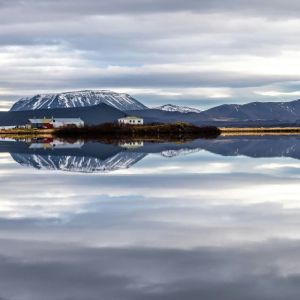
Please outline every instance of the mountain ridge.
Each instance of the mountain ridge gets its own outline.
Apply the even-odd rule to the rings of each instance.
[[[199,113],[202,111],[198,109],[186,106],[177,105],[171,104],[164,104],[166,105],[157,106],[159,107],[155,107],[152,109],[157,109],[165,111],[177,112],[186,113]]]
[[[201,113],[202,115],[207,117],[213,120],[244,121],[272,120],[283,121],[288,121],[292,122],[300,120],[300,99],[287,102],[259,102],[257,101],[244,104],[225,104],[211,108]]]
[[[128,115],[132,115],[144,118],[144,123],[166,123],[185,122],[200,126],[212,125],[215,126],[234,126],[238,127],[249,126],[273,126],[280,125],[285,126],[290,125],[295,126],[300,124],[300,99],[287,102],[252,102],[244,104],[224,104],[202,111],[193,108],[169,104],[163,105],[156,108],[150,108],[126,94],[117,93],[106,90],[101,90],[95,91],[87,90],[85,91],[37,95],[31,98],[23,98],[13,105],[10,112],[0,112],[0,126],[7,126],[22,125],[26,124],[29,118],[36,117],[69,117],[82,118],[86,124],[91,125],[102,124],[106,122],[115,122],[119,118]],[[59,105],[57,95],[64,95]],[[108,98],[102,99],[105,94]],[[60,104],[64,107],[57,108]],[[94,95],[98,95],[95,100]],[[95,102],[99,104],[91,105]],[[68,95],[67,100],[64,97]],[[46,108],[53,106],[55,108]],[[84,100],[81,95],[85,96]],[[91,95],[92,99],[88,99]],[[121,107],[121,109],[115,107]]]
[[[10,111],[16,111],[35,110],[44,109],[65,108],[93,106],[103,103],[111,106],[117,109],[122,111],[127,110],[132,110],[147,109],[146,106],[129,95],[124,93],[117,93],[112,91],[106,90],[81,90],[83,91],[78,91],[48,94],[38,94],[31,97],[25,97],[20,99],[11,107]]]

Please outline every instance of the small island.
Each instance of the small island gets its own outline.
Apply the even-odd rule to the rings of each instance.
[[[132,116],[121,117],[115,122],[106,123],[95,125],[87,125],[79,118],[55,118],[29,119],[27,124],[6,128],[0,129],[0,135],[14,138],[47,137],[91,139],[105,139],[116,140],[133,139],[170,140],[205,138],[216,138],[221,135],[226,136],[268,135],[283,135],[300,134],[300,127],[242,127],[227,127],[205,126],[197,126],[191,123],[183,122],[179,121],[174,123],[145,123],[143,118]]]
[[[114,123],[109,123],[95,126],[73,127],[63,127],[54,131],[54,135],[61,138],[73,137],[80,138],[97,138],[102,137],[118,139],[122,139],[126,138],[131,139],[160,139],[171,140],[175,138],[215,138],[221,134],[221,132],[219,128],[211,126],[199,127],[192,124],[178,122],[171,124],[152,124],[134,125]]]
[[[182,122],[178,122],[170,124],[142,124],[138,125],[134,124],[116,123],[108,123],[91,126],[86,125],[82,126],[71,125],[71,124],[54,128],[45,127],[39,128],[34,127],[12,128],[4,129],[0,130],[0,135],[4,136],[20,138],[33,137],[49,137],[49,136],[66,139],[69,138],[92,139],[93,138],[97,139],[101,138],[118,140],[127,139],[144,139],[158,140],[162,139],[166,140],[183,139],[210,138],[215,138],[221,134],[221,131],[217,127],[209,126],[200,127],[190,124]]]

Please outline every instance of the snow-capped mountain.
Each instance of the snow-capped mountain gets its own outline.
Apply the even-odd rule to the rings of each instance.
[[[115,155],[104,160],[94,157],[77,156],[61,155],[60,156],[54,155],[48,155],[17,153],[11,153],[12,158],[22,166],[31,167],[41,170],[56,170],[74,172],[88,173],[101,172],[107,172],[114,171],[120,169],[125,169],[130,167],[136,163],[140,160],[147,154],[135,152],[125,152],[120,152]]]
[[[26,97],[19,100],[12,106],[11,111],[39,110],[40,109],[66,108],[81,107],[97,105],[97,104],[104,103],[118,109],[122,111],[131,110],[136,110],[147,109],[147,107],[129,95],[122,93],[118,93],[106,90],[85,90],[87,91],[69,92],[53,94],[39,94],[32,97]]]
[[[165,104],[167,105],[158,106],[160,107],[155,107],[155,109],[159,109],[160,110],[173,112],[188,113],[199,113],[202,111],[198,109],[185,106],[181,106],[170,104]]]

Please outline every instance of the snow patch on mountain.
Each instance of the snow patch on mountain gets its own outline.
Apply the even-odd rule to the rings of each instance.
[[[136,110],[147,109],[147,107],[129,95],[122,93],[118,93],[106,90],[85,90],[87,91],[69,92],[53,94],[39,94],[32,97],[26,97],[19,100],[12,106],[11,111],[37,110],[42,109],[64,108],[81,107],[97,105],[103,103],[109,105],[118,109],[122,111],[131,110]]]
[[[158,107],[153,108],[155,109],[159,109],[160,110],[173,112],[188,113],[199,113],[202,111],[198,109],[185,106],[182,106],[170,104],[166,104]]]

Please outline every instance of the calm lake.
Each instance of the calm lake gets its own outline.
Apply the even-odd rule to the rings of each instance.
[[[0,299],[31,300],[79,300],[190,299],[254,300],[271,299],[299,299],[300,283],[300,136],[263,137],[223,137],[182,142],[155,143],[139,141],[108,144],[98,142],[41,140],[16,141],[0,139],[0,189],[1,193],[0,212]]]

